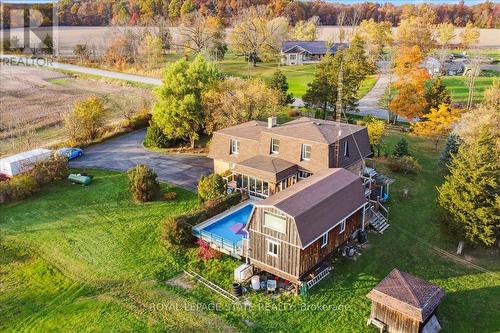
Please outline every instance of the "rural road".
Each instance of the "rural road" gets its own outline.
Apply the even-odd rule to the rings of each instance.
[[[386,90],[388,88],[391,81],[391,74],[387,72],[382,72],[379,76],[377,81],[373,87],[364,97],[359,100],[358,105],[359,112],[354,113],[365,116],[370,115],[378,118],[387,120],[389,116],[388,110],[379,106],[379,102],[383,97]]]
[[[148,151],[144,149],[142,143],[147,130],[140,130],[129,133],[86,148],[83,156],[70,162],[70,167],[81,168],[99,168],[120,171],[125,171],[138,164],[144,164],[154,169],[160,180],[168,182],[190,190],[196,190],[198,181],[201,175],[210,174],[213,170],[212,160],[204,156],[189,155],[183,154],[164,154]]]
[[[29,57],[8,55],[0,55],[2,62],[10,63],[14,65],[33,64],[34,66],[43,67],[51,69],[70,71],[84,74],[95,75],[109,78],[135,82],[152,85],[161,85],[162,80],[154,78],[111,71],[63,63],[48,60],[46,61],[39,60],[41,61],[34,60]]]

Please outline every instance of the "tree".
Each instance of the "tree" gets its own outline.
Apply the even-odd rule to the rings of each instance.
[[[105,110],[102,100],[96,96],[92,96],[83,100],[79,100],[75,104],[73,112],[69,114],[65,117],[65,127],[69,137],[70,143],[73,145],[83,142],[90,142],[96,138],[102,125],[104,124]]]
[[[291,36],[292,40],[307,41],[312,41],[316,40],[317,28],[319,23],[319,19],[317,16],[313,16],[313,17],[306,21],[302,20],[298,21],[292,31]]]
[[[422,52],[426,54],[433,48],[435,44],[433,26],[426,17],[411,16],[401,20],[397,30],[397,36],[398,48],[402,46],[409,47],[418,46]]]
[[[371,64],[373,64],[380,59],[383,53],[384,48],[390,46],[393,40],[391,28],[392,26],[390,22],[384,21],[376,23],[373,19],[369,20],[363,20],[357,28],[356,27],[355,34],[357,35],[365,42],[365,46],[367,57]]]
[[[160,19],[158,23],[158,36],[160,39],[162,43],[162,48],[164,52],[170,50],[172,41],[172,36],[169,29],[165,21],[166,20]]]
[[[448,170],[448,165],[450,164],[452,157],[458,153],[458,150],[462,142],[458,135],[452,133],[450,134],[449,134],[445,143],[445,146],[440,156],[439,162],[439,166],[444,169]]]
[[[403,137],[397,142],[394,148],[392,155],[393,157],[400,158],[404,156],[410,156],[408,144],[407,140]]]
[[[269,87],[279,92],[280,94],[280,103],[281,105],[285,105],[290,104],[294,102],[294,99],[292,94],[288,92],[289,84],[288,86],[287,77],[278,69],[274,72],[273,76],[269,82]]]
[[[73,49],[73,54],[78,57],[80,63],[83,63],[90,60],[91,54],[91,53],[87,45],[88,44],[77,44]]]
[[[163,44],[162,40],[158,37],[148,33],[145,37],[139,47],[138,51],[138,55],[141,60],[140,63],[143,66],[148,69],[154,68],[161,60],[163,56]]]
[[[210,55],[218,52],[225,53],[225,35],[224,28],[221,22],[218,18],[210,16],[205,16],[198,13],[193,13],[188,19],[184,19],[178,30],[178,41],[177,45],[182,47],[191,52],[196,53],[202,53],[206,55]]]
[[[460,42],[464,48],[468,48],[473,44],[477,43],[479,41],[480,33],[478,29],[470,22],[468,22],[466,26],[462,30],[459,34],[459,38]]]
[[[453,24],[449,22],[445,22],[447,23],[441,23],[437,25],[438,39],[439,43],[441,44],[443,48],[450,44],[450,43],[453,39],[455,36],[455,28]]]
[[[203,107],[205,114],[206,133],[210,134],[214,131],[248,121],[252,120],[265,118],[276,113],[280,105],[280,100],[281,94],[277,91],[269,87],[262,81],[258,79],[245,80],[237,77],[232,77],[218,83],[215,87],[206,91],[203,95]]]
[[[211,201],[219,199],[226,194],[226,185],[223,178],[219,175],[214,173],[207,176],[202,176],[199,181],[198,186],[198,193],[199,197],[202,202]]]
[[[233,51],[238,53],[245,54],[254,67],[256,65],[258,57],[265,60],[277,57],[283,41],[287,35],[288,31],[288,21],[285,17],[269,18],[265,11],[265,7],[251,7],[244,10],[240,16],[235,21],[232,29],[229,35],[230,46]]]
[[[499,233],[500,221],[500,199],[498,193],[498,171],[500,167],[498,160],[498,151],[495,141],[498,137],[498,133],[492,133],[488,128],[482,128],[479,133],[473,145],[461,145],[457,154],[452,160],[450,166],[450,175],[445,177],[445,181],[438,189],[438,203],[446,211],[448,218],[447,223],[461,239],[465,239],[474,244],[493,245],[496,241]]]
[[[216,80],[220,76],[214,64],[207,62],[203,56],[199,55],[190,63],[182,59],[167,67],[163,74],[163,84],[154,91],[157,100],[152,111],[152,119],[162,130],[168,139],[187,139],[193,148],[203,126],[204,114],[202,108],[202,103],[201,99],[202,95]]]
[[[417,118],[423,115],[423,113],[426,108],[426,101],[421,90],[423,90],[411,84],[404,85],[399,83],[396,94],[389,103],[389,110],[398,116],[403,117],[409,120]]]
[[[380,156],[380,150],[382,143],[382,139],[385,129],[385,121],[376,118],[371,116],[368,116],[365,121],[365,125],[367,129],[370,143],[373,148],[374,153],[377,148],[377,155]]]
[[[439,141],[451,131],[452,127],[458,120],[460,118],[461,110],[452,107],[448,104],[442,104],[437,108],[431,109],[430,113],[426,114],[423,120],[412,125],[413,132],[417,135],[433,138],[435,146],[435,150],[437,151]]]
[[[169,1],[168,12],[168,16],[173,19],[178,18],[180,15],[181,4],[181,0],[171,0]]]
[[[335,67],[334,62],[334,58],[331,54],[327,53],[316,67],[315,77],[313,81],[308,84],[308,88],[302,99],[303,99],[306,104],[322,109],[325,115],[328,110],[331,106],[335,105],[337,97],[337,91],[336,80],[334,80],[331,74],[334,70]]]
[[[48,54],[53,53],[54,49],[53,50],[54,44],[53,39],[51,35],[50,34],[46,34],[42,42],[43,44],[42,49],[44,49]]]
[[[427,107],[424,113],[428,113],[432,109],[436,109],[442,104],[451,104],[451,98],[449,93],[441,78],[442,77],[437,77],[432,83],[432,85],[426,90],[425,94],[425,98],[427,103]]]
[[[184,0],[180,9],[180,13],[181,17],[184,17],[189,14],[196,10],[195,4],[194,4],[192,0]]]
[[[160,186],[157,180],[157,175],[152,169],[145,165],[140,164],[135,167],[128,170],[128,184],[129,192],[133,200],[137,202],[147,202],[152,200],[158,196],[160,191]]]

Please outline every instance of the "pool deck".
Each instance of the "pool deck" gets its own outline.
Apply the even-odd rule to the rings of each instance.
[[[245,237],[242,237],[242,241],[236,243],[228,241],[224,242],[224,237],[209,232],[203,229],[219,221],[225,217],[249,205],[254,205],[259,201],[250,199],[244,201],[217,215],[197,225],[192,228],[192,232],[194,236],[208,242],[212,248],[237,258],[241,258],[243,255],[243,248],[242,244],[236,244],[238,243],[242,243]]]

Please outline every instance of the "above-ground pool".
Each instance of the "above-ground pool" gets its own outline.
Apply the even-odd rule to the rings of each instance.
[[[247,234],[242,229],[246,224],[254,206],[252,203],[246,202],[235,207],[231,210],[218,215],[198,225],[193,228],[193,234],[197,237],[202,239],[213,245],[225,250],[231,254],[241,249],[241,244],[243,237]]]

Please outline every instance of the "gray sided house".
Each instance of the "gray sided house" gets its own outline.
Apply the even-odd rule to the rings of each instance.
[[[329,48],[326,41],[286,41],[282,43],[281,56],[282,54],[281,61],[283,65],[299,65],[319,62],[327,52],[335,54],[339,48],[343,48],[347,46],[346,44],[339,44],[341,43],[334,44]]]
[[[340,246],[344,244],[355,231],[364,228],[365,210],[368,204],[361,178],[350,171],[343,169],[336,168],[323,170],[312,176],[256,204],[254,209],[246,226],[248,236],[245,248],[246,256],[253,266],[289,281],[298,284],[316,270],[321,270],[324,263]]]

